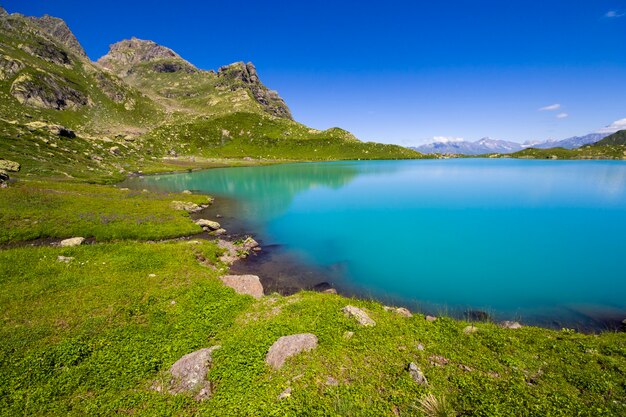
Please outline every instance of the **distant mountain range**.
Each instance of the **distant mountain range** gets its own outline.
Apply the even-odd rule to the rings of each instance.
[[[584,145],[596,143],[610,134],[608,133],[593,133],[583,136],[577,136],[561,140],[552,140],[540,142],[526,142],[522,144],[510,141],[487,138],[483,138],[473,142],[461,140],[435,142],[411,148],[421,153],[430,154],[436,153],[445,154],[454,154],[475,155],[491,153],[513,153],[528,148],[546,149],[559,147],[567,149],[574,149]]]

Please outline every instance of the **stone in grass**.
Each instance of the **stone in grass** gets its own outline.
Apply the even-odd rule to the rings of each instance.
[[[277,398],[278,400],[282,400],[290,397],[291,395],[291,391],[292,391],[290,387],[287,387]]]
[[[298,334],[280,337],[269,349],[265,360],[268,365],[275,369],[280,369],[284,364],[287,358],[296,355],[305,351],[309,351],[317,347],[318,339],[315,335],[308,333],[303,334]]]
[[[220,278],[225,285],[234,289],[238,294],[250,295],[258,299],[263,296],[263,287],[258,276],[254,275],[227,275]]]
[[[19,172],[21,168],[20,164],[16,162],[8,160],[0,159],[0,170],[11,172]]]
[[[192,213],[202,210],[202,207],[196,204],[191,202],[179,201],[172,201],[171,205],[173,209],[178,210],[183,210]]]
[[[425,319],[429,322],[433,322],[437,320],[437,317],[429,315],[426,315]]]
[[[386,311],[390,311],[395,312],[395,313],[408,318],[408,317],[412,317],[412,313],[407,309],[403,307],[396,308],[394,307],[384,306],[384,310]]]
[[[197,219],[195,223],[199,226],[203,228],[207,228],[213,230],[219,230],[222,226],[217,222],[205,219]]]
[[[463,331],[466,334],[472,334],[478,332],[479,329],[475,326],[473,325],[469,325],[464,328]]]
[[[59,255],[57,258],[58,263],[59,262],[63,262],[68,263],[76,258],[72,257],[68,257]]]
[[[73,237],[75,238],[64,239],[58,244],[62,247],[72,247],[81,245],[85,240],[85,238],[81,237]]]
[[[411,362],[408,366],[407,369],[411,377],[414,381],[420,385],[427,386],[428,384],[427,380],[424,374],[421,370],[415,363]]]
[[[343,308],[342,310],[347,317],[355,318],[360,325],[365,326],[371,327],[376,325],[376,322],[368,316],[368,314],[364,311],[354,306],[348,305]]]
[[[502,328],[509,329],[518,329],[523,327],[519,322],[515,321],[504,321],[500,324]]]
[[[214,347],[201,349],[183,356],[173,364],[169,371],[172,377],[169,383],[169,392],[173,394],[188,392],[196,393],[195,399],[199,401],[206,399],[211,395],[211,388],[210,383],[207,379],[207,373],[212,364],[212,353],[220,346],[212,346]]]

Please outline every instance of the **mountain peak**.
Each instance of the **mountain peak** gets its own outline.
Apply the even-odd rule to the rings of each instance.
[[[156,67],[157,72],[176,72],[180,71],[189,72],[197,72],[197,68],[185,60],[179,55],[171,49],[150,40],[144,40],[133,37],[130,39],[126,39],[111,45],[108,53],[97,61],[102,67],[119,73],[122,75],[126,75],[132,71],[132,67],[139,64],[147,62],[168,60],[171,62],[165,62]]]
[[[42,31],[49,36],[60,42],[73,52],[82,57],[87,57],[87,56],[83,48],[64,20],[47,15],[45,15],[39,18],[35,17],[29,17],[28,19],[33,23]]]

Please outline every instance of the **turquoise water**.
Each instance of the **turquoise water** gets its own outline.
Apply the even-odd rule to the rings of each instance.
[[[139,186],[170,190],[193,189],[237,201],[228,208],[266,246],[276,245],[304,266],[329,271],[328,280],[341,291],[379,299],[428,311],[455,314],[468,309],[482,309],[498,319],[520,319],[525,322],[557,326],[574,325],[597,327],[626,318],[626,163],[619,161],[547,161],[463,159],[457,160],[399,161],[365,161],[291,164],[264,167],[216,169],[191,173],[141,178]]]

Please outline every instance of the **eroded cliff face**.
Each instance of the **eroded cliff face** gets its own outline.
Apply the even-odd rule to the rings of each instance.
[[[256,68],[252,63],[237,62],[232,64],[219,68],[217,75],[224,80],[233,81],[237,81],[241,83],[250,90],[255,100],[265,107],[268,112],[275,116],[284,118],[293,119],[290,111],[285,102],[279,95],[277,91],[270,90],[261,83],[257,73]],[[235,89],[241,86],[237,83],[231,84]]]

